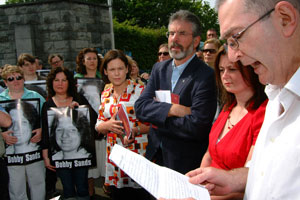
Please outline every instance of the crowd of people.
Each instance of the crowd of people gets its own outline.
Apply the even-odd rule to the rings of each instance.
[[[93,48],[83,48],[76,57],[77,66],[75,74],[64,65],[63,57],[58,54],[49,55],[48,63],[52,66],[48,76],[39,76],[35,70],[41,69],[39,59],[27,53],[19,55],[17,65],[6,64],[0,73],[6,86],[0,94],[0,111],[2,131],[0,135],[0,199],[28,199],[27,192],[32,200],[44,199],[57,195],[56,187],[57,177],[61,180],[63,188],[62,199],[91,199],[95,193],[94,179],[102,177],[104,182],[103,189],[113,200],[122,199],[152,200],[156,199],[128,176],[108,158],[115,143],[145,157],[152,162],[172,169],[188,176],[191,183],[204,185],[213,199],[298,199],[300,195],[298,191],[298,141],[300,105],[299,99],[300,92],[298,88],[300,57],[297,51],[300,47],[300,3],[296,0],[279,1],[217,0],[221,39],[219,40],[215,29],[207,30],[206,41],[201,42],[201,20],[194,14],[186,10],[180,10],[170,15],[167,36],[168,42],[158,46],[157,61],[153,66],[150,74],[140,74],[138,63],[120,50],[110,50],[103,57]],[[26,85],[33,81],[44,81],[46,85],[46,95]],[[172,97],[172,103],[160,101],[155,94],[158,90],[169,91]],[[128,117],[129,125],[121,121],[119,110],[124,110]],[[131,135],[126,135],[125,130],[127,125],[131,128]],[[188,196],[185,200],[194,199]]]

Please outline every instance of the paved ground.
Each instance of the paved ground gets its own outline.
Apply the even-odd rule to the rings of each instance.
[[[95,180],[95,196],[93,200],[111,200],[111,198],[103,192],[102,185],[103,187],[103,182],[100,178]],[[59,192],[62,192],[62,186],[60,180],[58,179],[56,186]]]
[[[103,184],[103,181],[99,178],[100,179],[96,179],[95,184],[95,195],[96,193],[94,200],[111,200],[111,199],[108,195],[107,196],[104,192],[102,188]]]

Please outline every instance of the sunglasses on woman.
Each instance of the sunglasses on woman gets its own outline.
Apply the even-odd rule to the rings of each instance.
[[[168,56],[169,54],[169,52],[160,52],[159,51],[158,56],[165,55],[163,56]]]
[[[20,80],[24,78],[21,76],[17,76],[15,77],[8,77],[7,80],[9,82],[11,82],[15,80],[16,78],[16,80]]]
[[[201,50],[205,53],[209,53],[208,52],[211,54],[215,54],[217,51],[214,49],[205,49]]]

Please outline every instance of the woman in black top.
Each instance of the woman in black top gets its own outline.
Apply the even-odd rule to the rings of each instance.
[[[73,75],[67,68],[61,67],[57,67],[50,72],[47,79],[48,100],[44,104],[42,109],[43,141],[43,157],[46,168],[52,171],[56,171],[62,182],[64,194],[64,198],[76,197],[76,196],[80,197],[84,199],[89,199],[88,186],[88,167],[84,167],[68,169],[57,169],[52,165],[51,160],[49,149],[51,149],[49,138],[49,131],[47,121],[47,110],[52,107],[69,107],[73,108],[80,105],[89,105],[87,100],[82,96],[77,94],[77,90],[75,82]]]

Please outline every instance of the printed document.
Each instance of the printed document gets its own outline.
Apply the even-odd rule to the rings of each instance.
[[[174,198],[178,199],[183,198],[187,198],[191,197],[197,200],[210,200],[210,196],[206,188],[202,186],[192,184],[188,181],[188,177],[173,170],[165,167],[162,167],[151,162],[142,156],[127,149],[119,145],[115,144],[109,158],[112,161],[119,167],[129,176],[141,186],[145,188],[149,192],[156,198]]]

